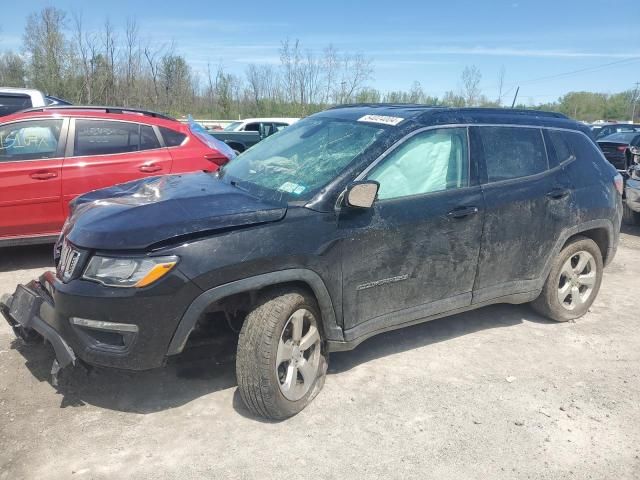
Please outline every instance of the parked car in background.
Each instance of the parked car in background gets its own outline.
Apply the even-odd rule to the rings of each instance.
[[[224,127],[223,131],[231,131],[235,132],[246,131],[259,131],[261,125],[269,124],[275,126],[276,130],[279,130],[287,126],[291,125],[299,120],[299,118],[286,118],[272,117],[270,118],[251,118],[233,122]]]
[[[628,176],[625,181],[624,200],[624,208],[623,221],[628,224],[638,226],[640,226],[640,164],[635,163],[628,169]]]
[[[215,171],[229,159],[213,147],[210,135],[192,131],[188,126],[166,116],[141,110],[105,107],[57,107],[36,108],[4,117],[0,121],[0,245],[51,242],[57,237],[68,214],[68,202],[82,193],[143,177],[202,170]]]
[[[640,142],[640,127],[638,131],[634,131],[618,133],[614,133],[608,136],[599,138],[597,142],[607,159],[617,170],[626,172],[632,164],[634,155],[631,151],[632,145],[635,152],[638,152],[637,147]]]
[[[61,105],[70,105],[70,103],[64,100],[51,96],[45,95],[40,91],[32,89],[18,88],[0,87],[0,117],[14,113],[28,108],[37,107]]]
[[[299,120],[296,118],[253,118],[231,123],[221,131],[210,131],[211,135],[227,144],[237,153],[241,153],[265,138],[283,129]]]
[[[201,173],[140,180],[80,196],[73,203],[73,212],[58,242],[57,270],[21,286],[0,302],[0,309],[17,334],[26,339],[43,336],[53,345],[57,356],[51,373],[80,361],[107,367],[140,370],[158,367],[183,350],[192,333],[228,322],[241,328],[237,343],[236,374],[241,399],[253,414],[279,420],[300,412],[323,387],[330,351],[349,350],[375,334],[497,303],[531,303],[539,313],[557,322],[582,317],[597,297],[605,266],[611,262],[617,249],[622,211],[622,178],[602,155],[586,127],[559,114],[507,109],[456,109],[401,105],[355,105],[328,110],[308,117],[229,162],[217,175]]]
[[[615,133],[623,133],[640,132],[640,124],[620,123],[615,123],[602,126],[597,132],[593,130],[597,140],[606,137]]]

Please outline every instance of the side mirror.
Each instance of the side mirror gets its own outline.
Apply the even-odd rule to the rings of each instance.
[[[363,181],[353,183],[348,187],[344,196],[344,201],[346,206],[354,208],[371,208],[376,198],[380,186],[378,182],[374,181]]]

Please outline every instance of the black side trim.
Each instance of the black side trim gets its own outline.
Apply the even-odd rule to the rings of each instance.
[[[343,331],[337,324],[333,305],[327,289],[319,275],[311,270],[303,269],[288,269],[259,275],[240,280],[209,289],[198,296],[190,305],[180,321],[168,348],[167,355],[175,355],[182,351],[190,334],[203,312],[213,303],[228,296],[240,293],[263,288],[268,286],[297,281],[306,283],[311,287],[318,301],[322,317],[325,334],[330,341],[343,341]]]
[[[498,303],[517,304],[527,303],[535,299],[539,293],[538,291],[501,296],[482,303],[469,305],[462,307],[450,309],[436,314],[429,314],[433,310],[426,305],[421,315],[417,315],[413,308],[399,313],[406,313],[405,321],[401,323],[391,324],[384,327],[361,334],[354,338],[354,329],[345,331],[345,337],[351,339],[344,341],[337,341],[329,340],[327,349],[331,352],[352,350],[364,341],[378,334],[394,330],[461,313]]]

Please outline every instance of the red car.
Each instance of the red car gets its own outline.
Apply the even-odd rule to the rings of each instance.
[[[146,111],[118,108],[65,106],[36,108],[3,117],[0,126],[0,246],[31,243],[43,243],[55,240],[68,214],[68,204],[74,197],[89,191],[148,176],[204,170],[213,171],[228,161],[228,157],[215,148],[215,141],[205,134],[166,116]]]

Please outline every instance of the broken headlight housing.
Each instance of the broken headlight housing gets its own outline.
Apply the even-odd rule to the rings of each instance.
[[[84,279],[98,282],[106,286],[119,287],[145,287],[155,282],[167,274],[178,262],[178,256],[142,257],[112,257],[93,255],[83,274]]]

